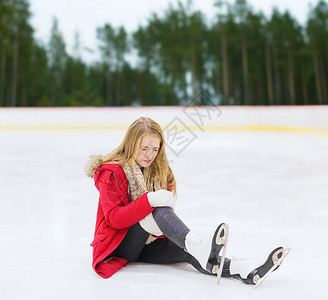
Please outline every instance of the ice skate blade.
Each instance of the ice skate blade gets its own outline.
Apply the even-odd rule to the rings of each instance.
[[[228,224],[223,224],[218,234],[217,239],[217,244],[222,244],[223,246],[223,248],[221,256],[220,263],[217,268],[217,271],[215,272],[217,275],[217,284],[221,283],[220,282],[221,277],[223,269],[225,258],[228,240],[229,232],[229,228]]]
[[[273,259],[274,264],[268,272],[261,278],[257,275],[254,278],[255,284],[254,289],[258,287],[275,269],[279,267],[284,259],[289,253],[292,250],[289,248],[284,248],[282,254],[280,258],[277,256],[282,252],[278,252],[274,254]]]

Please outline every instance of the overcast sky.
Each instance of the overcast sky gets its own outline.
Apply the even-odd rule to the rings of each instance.
[[[168,7],[169,2],[176,4],[178,0],[80,0],[30,0],[30,9],[32,13],[31,23],[35,30],[35,37],[46,45],[48,43],[53,17],[56,16],[59,22],[59,29],[63,34],[67,47],[68,53],[72,54],[75,32],[79,31],[82,46],[95,50],[93,55],[85,51],[81,56],[87,61],[98,59],[96,33],[96,28],[108,23],[115,27],[123,25],[128,32],[134,31],[138,26],[147,24],[147,19],[153,11],[159,14]],[[300,23],[304,24],[307,18],[307,14],[309,10],[309,4],[315,5],[320,0],[297,0],[293,1],[279,0],[249,0],[255,11],[263,11],[265,15],[269,16],[274,5],[281,11],[289,10],[292,15],[298,19]],[[213,21],[218,9],[212,5],[216,0],[193,0],[193,5],[195,9],[200,10],[205,14],[208,22]],[[189,0],[180,0],[185,4]],[[227,2],[233,3],[235,0],[227,0]]]

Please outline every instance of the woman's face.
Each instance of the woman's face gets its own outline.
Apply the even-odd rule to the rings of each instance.
[[[148,167],[153,161],[156,157],[158,153],[160,145],[160,139],[156,136],[147,134],[142,137],[139,150],[136,157],[136,161],[140,167]]]

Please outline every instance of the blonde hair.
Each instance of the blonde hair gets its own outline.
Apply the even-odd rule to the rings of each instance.
[[[111,163],[120,165],[129,164],[134,164],[136,163],[135,159],[140,147],[142,137],[148,134],[150,135],[154,135],[159,138],[160,144],[157,156],[148,168],[148,171],[145,180],[147,187],[151,186],[154,177],[156,177],[160,184],[161,188],[170,190],[176,195],[176,182],[172,171],[170,167],[166,156],[164,135],[160,125],[151,119],[150,118],[140,117],[131,124],[128,129],[122,142],[115,150],[104,156],[93,156],[89,162],[86,171],[88,176],[92,177],[97,167],[106,163]]]

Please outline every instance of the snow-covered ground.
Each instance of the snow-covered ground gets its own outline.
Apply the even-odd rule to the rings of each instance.
[[[275,109],[223,108],[220,113],[196,125],[181,108],[149,108],[127,109],[104,108],[74,109],[0,109],[0,300],[23,299],[224,299],[328,299],[327,283],[328,219],[328,136],[324,130],[327,126],[328,108],[279,108]],[[252,256],[281,245],[293,249],[282,265],[257,290],[236,280],[223,278],[217,287],[215,277],[202,275],[186,264],[161,266],[136,263],[127,266],[107,280],[100,278],[91,268],[91,250],[98,196],[92,181],[84,173],[84,166],[90,154],[105,154],[118,146],[124,135],[126,126],[141,115],[150,116],[163,126],[187,124],[189,129],[179,143],[167,134],[168,156],[178,184],[178,199],[176,211],[189,227],[204,235],[221,221],[230,224],[230,239],[226,256]]]

